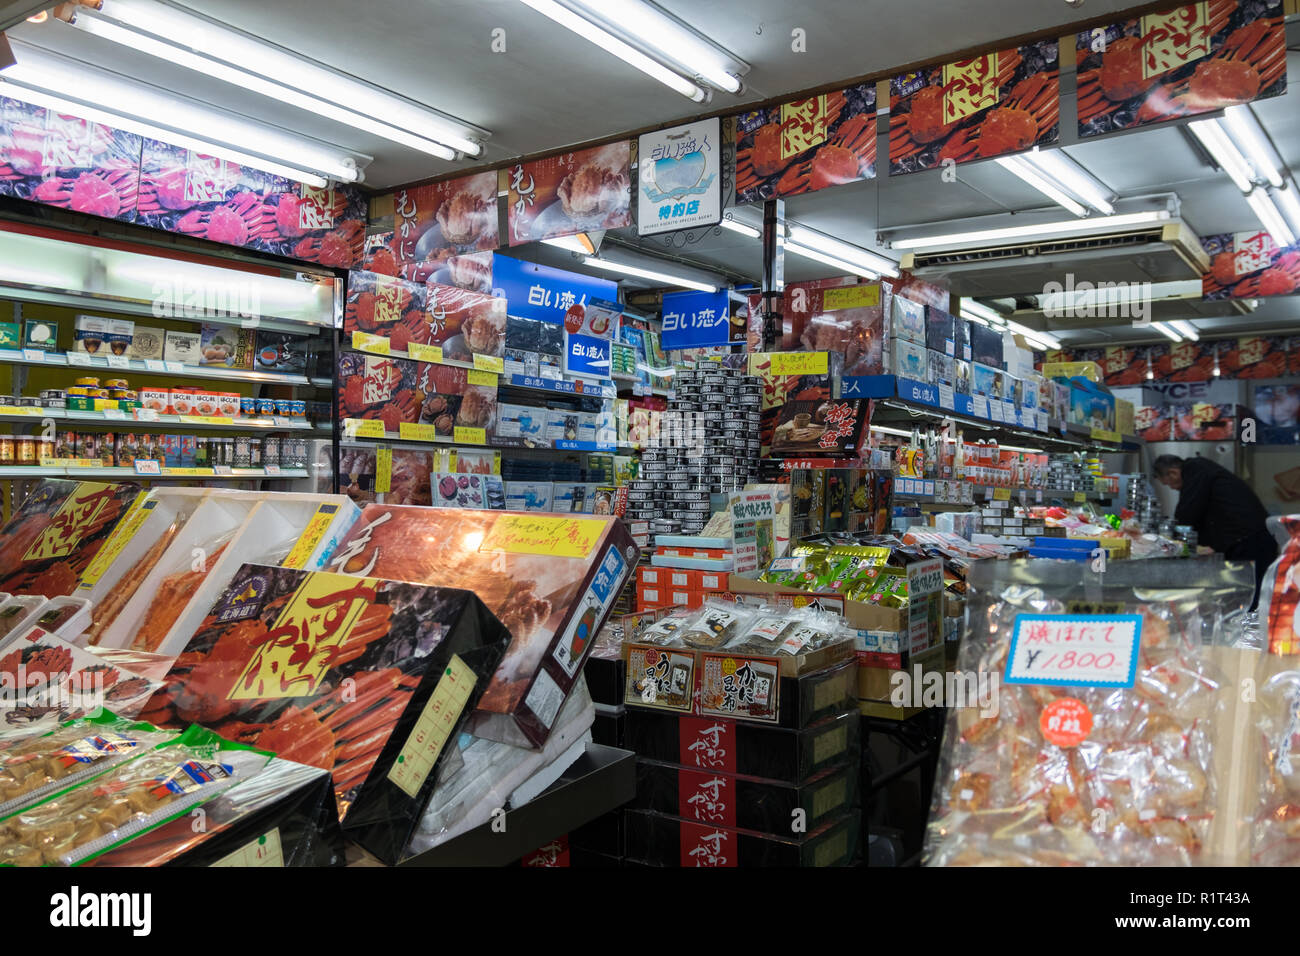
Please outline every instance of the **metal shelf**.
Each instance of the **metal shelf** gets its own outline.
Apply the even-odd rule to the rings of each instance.
[[[75,362],[68,361],[68,353],[54,352],[39,353],[39,350],[18,350],[0,349],[0,361],[8,364],[76,370],[87,369],[109,373],[156,375],[292,386],[328,386],[333,383],[327,378],[309,378],[304,375],[229,369],[216,366],[194,366],[181,363],[134,359],[110,359],[105,356],[91,356],[72,353],[78,357]]]
[[[302,431],[332,433],[332,429],[326,426],[316,426],[302,419],[252,418],[231,418],[229,423],[212,420],[201,420],[205,416],[158,415],[156,420],[141,420],[125,414],[123,418],[107,417],[105,412],[59,409],[36,409],[32,415],[0,413],[0,421],[24,424],[37,424],[45,418],[79,424],[123,428],[128,427],[132,430],[166,428],[183,430],[264,432],[269,431]]]
[[[0,468],[0,479],[64,477],[89,479],[96,478],[163,480],[208,480],[305,478],[310,476],[306,469],[283,469],[277,474],[269,474],[263,469],[232,468],[218,475],[214,469],[182,469],[181,472],[201,471],[205,474],[177,473],[175,469],[162,468],[160,475],[138,475],[133,467],[43,467],[14,466]]]

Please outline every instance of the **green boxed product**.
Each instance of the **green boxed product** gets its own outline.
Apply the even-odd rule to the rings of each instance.
[[[16,322],[0,322],[0,348],[17,349],[21,347],[21,326]]]
[[[58,323],[50,320],[26,320],[25,324],[24,343],[26,348],[34,348],[49,351],[57,351],[57,341]]]

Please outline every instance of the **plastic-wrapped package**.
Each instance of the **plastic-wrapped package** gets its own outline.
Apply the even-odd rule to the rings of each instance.
[[[744,632],[754,615],[743,607],[730,602],[712,600],[706,602],[700,610],[680,629],[673,636],[686,646],[698,649],[713,650],[726,644]]]
[[[0,863],[23,866],[56,864],[74,865],[126,841],[211,798],[238,781],[258,772],[270,756],[225,740],[202,728],[192,727],[170,743],[154,749],[99,776],[0,821]]]
[[[161,559],[180,529],[192,514],[200,499],[196,498],[189,501],[182,501],[183,506],[141,558],[130,566],[107,594],[95,604],[91,611],[92,622],[87,631],[86,643],[92,645],[97,644],[107,628],[132,598],[140,586]]]
[[[157,593],[143,617],[131,647],[135,650],[154,651],[160,647],[174,624],[184,611],[190,598],[203,582],[211,570],[217,565],[224,550],[236,534],[238,528],[220,534],[202,546],[203,558],[189,568],[166,576],[162,579]]]
[[[951,708],[926,842],[926,860],[929,865],[1184,865],[1223,862],[1209,841],[1225,783],[1216,761],[1233,748],[1228,711],[1236,689],[1221,666],[1254,592],[1249,567],[1212,560],[1156,560],[1140,562],[1114,561],[1100,574],[1072,561],[1033,560],[975,563],[969,578],[968,629],[958,660],[958,673],[1002,682],[993,714],[975,707]],[[1085,655],[1074,651],[1088,627],[1111,638],[1126,622],[1097,619],[1098,614],[1138,616],[1137,638],[1114,637],[1118,660],[1133,656],[1128,687],[1122,674],[1107,687],[1089,675],[1073,687],[1061,683]],[[1054,684],[1010,682],[1033,672],[1033,654]],[[1020,615],[1035,616],[1011,655]]]

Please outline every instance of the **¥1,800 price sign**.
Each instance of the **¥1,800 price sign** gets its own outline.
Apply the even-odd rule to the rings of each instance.
[[[1142,624],[1141,615],[1039,615],[1021,614],[1016,619],[1004,678],[1007,683],[1055,686],[1130,688],[1134,685]]]

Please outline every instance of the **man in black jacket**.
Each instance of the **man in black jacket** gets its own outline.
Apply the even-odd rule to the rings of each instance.
[[[1204,458],[1185,460],[1173,455],[1162,455],[1156,459],[1153,466],[1156,480],[1180,493],[1174,518],[1176,524],[1190,526],[1196,530],[1199,543],[1210,547],[1232,561],[1254,561],[1256,566],[1256,603],[1262,578],[1279,553],[1276,542],[1266,526],[1267,511],[1253,491],[1242,479],[1216,463]]]

